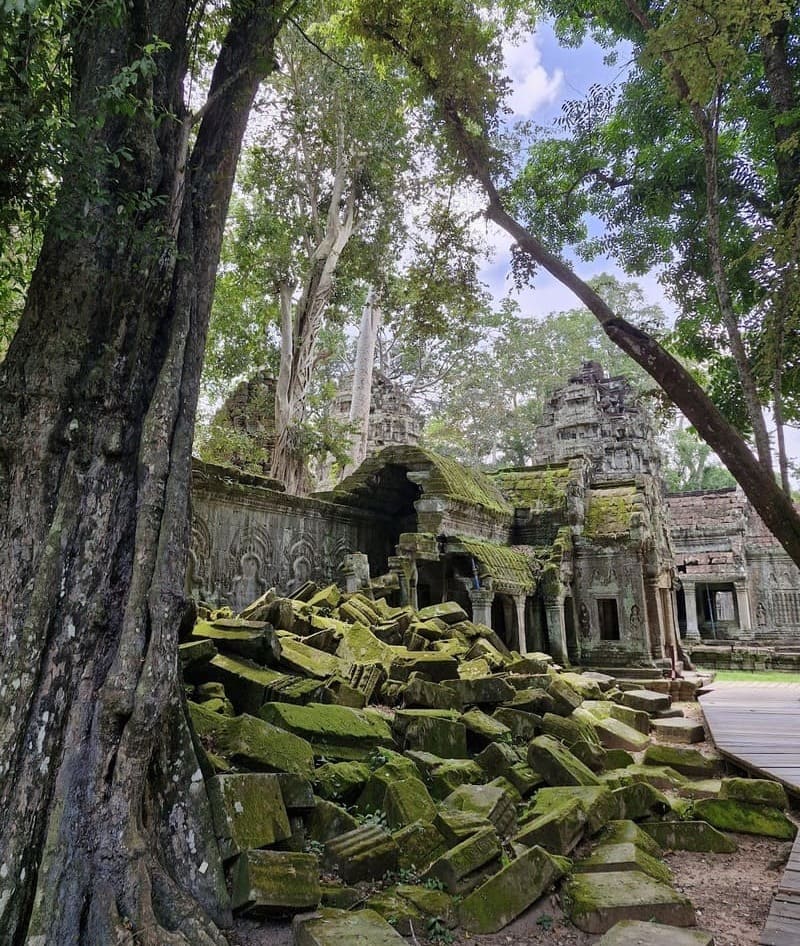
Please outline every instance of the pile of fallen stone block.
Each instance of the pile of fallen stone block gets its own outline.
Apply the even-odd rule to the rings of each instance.
[[[737,848],[730,831],[790,839],[795,833],[782,787],[770,781],[720,777],[720,759],[691,747],[704,738],[703,726],[672,707],[672,698],[691,699],[696,685],[684,680],[629,681],[603,673],[563,671],[545,654],[514,654],[488,627],[473,624],[459,604],[449,602],[416,611],[309,583],[288,598],[269,592],[238,616],[203,610],[179,652],[233,909],[252,916],[291,916],[297,946],[402,943],[402,935],[443,937],[457,926],[478,934],[498,931],[559,885],[562,908],[577,928],[603,936],[604,946],[637,942],[637,923],[648,922],[649,942],[656,943],[660,923],[671,946],[712,944],[712,935],[696,930],[693,905],[673,887],[663,849],[729,853]]]

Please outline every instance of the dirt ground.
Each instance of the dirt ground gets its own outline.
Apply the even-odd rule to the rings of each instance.
[[[715,933],[715,946],[756,946],[791,847],[791,843],[744,835],[735,835],[739,850],[732,854],[709,854],[685,852],[665,852],[664,859],[673,873],[675,887],[689,897],[696,909],[698,927]],[[591,946],[599,941],[599,936],[584,933],[570,924],[560,908],[558,896],[554,894],[542,900],[499,933],[481,936],[457,933],[450,939],[439,939],[438,944],[451,943],[455,946]],[[283,922],[255,922],[240,918],[230,936],[231,946],[292,946],[290,924]],[[688,718],[703,719],[698,703],[677,704]],[[428,946],[423,929],[416,933],[418,946]],[[705,752],[714,751],[711,743],[701,743],[693,746]]]

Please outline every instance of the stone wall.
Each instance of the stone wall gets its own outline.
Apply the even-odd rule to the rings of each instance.
[[[384,572],[398,538],[401,524],[370,511],[341,506],[311,498],[291,496],[261,483],[274,485],[274,481],[238,474],[225,468],[194,461],[192,494],[193,510],[191,558],[191,590],[196,597],[217,605],[227,605],[238,612],[273,585],[288,594],[307,580],[326,582],[342,579],[341,567],[345,555],[357,551],[368,553],[375,575]]]

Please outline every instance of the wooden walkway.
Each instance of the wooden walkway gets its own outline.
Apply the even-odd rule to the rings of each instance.
[[[700,698],[708,729],[720,753],[750,772],[779,780],[794,797],[795,802],[800,796],[800,684],[772,683],[715,683],[711,692]],[[762,946],[800,946],[800,834],[796,839],[759,941]]]
[[[726,683],[713,683],[713,690],[699,699],[714,742],[720,752],[744,769],[782,782],[789,792],[800,797],[800,684],[786,683]]]

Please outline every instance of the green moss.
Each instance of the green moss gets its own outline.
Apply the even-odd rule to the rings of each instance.
[[[563,510],[566,506],[566,498],[571,472],[568,466],[564,466],[535,469],[500,471],[494,476],[501,490],[510,500],[516,508],[532,510],[536,512],[542,512],[550,510]]]
[[[703,799],[694,803],[695,814],[718,829],[791,840],[796,836],[797,827],[778,809],[762,805],[754,805],[731,799]]]
[[[536,589],[539,566],[535,558],[527,553],[515,549],[465,537],[456,537],[466,552],[476,560],[480,567],[481,577],[490,577],[499,582],[519,587],[520,591],[531,593]]]
[[[631,527],[631,518],[637,510],[637,505],[634,501],[637,489],[633,486],[621,486],[607,489],[589,491],[589,499],[585,522],[585,533],[586,537],[617,536],[627,534]]]

